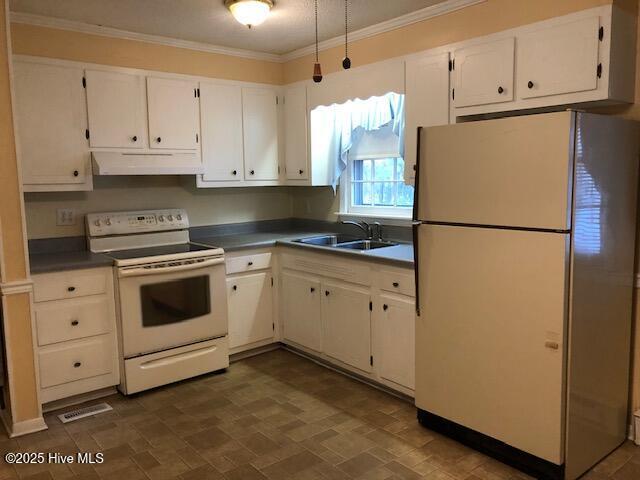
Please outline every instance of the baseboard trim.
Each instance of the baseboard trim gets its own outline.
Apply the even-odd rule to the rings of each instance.
[[[92,392],[80,394],[70,397],[45,403],[43,406],[43,413],[46,413],[78,405],[84,403],[89,402],[119,393],[115,386],[100,389]]]
[[[564,476],[564,465],[558,465],[511,446],[505,443],[439,416],[418,408],[417,414],[419,423],[429,429],[447,436],[478,451],[494,458],[540,480],[562,480]]]
[[[0,417],[9,437],[13,438],[48,429],[43,417],[39,417],[23,421],[13,423],[7,411],[3,410]]]

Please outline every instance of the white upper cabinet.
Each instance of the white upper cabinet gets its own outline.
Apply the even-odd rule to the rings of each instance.
[[[146,143],[146,124],[144,98],[144,76],[108,71],[101,71],[87,70],[85,73],[91,147],[134,148],[143,148]]]
[[[164,78],[147,77],[147,91],[149,130],[149,144],[152,149],[197,149],[199,144],[199,104],[197,96],[197,89],[198,85],[196,81]]]
[[[284,106],[285,124],[284,128],[285,144],[285,164],[286,178],[289,180],[305,180],[309,178],[307,130],[308,126],[307,116],[307,96],[306,85],[293,85],[285,88],[284,101]]]
[[[244,176],[243,151],[242,98],[241,87],[234,85],[200,83],[200,112],[202,137],[201,142],[202,155],[205,171],[202,177],[202,181],[219,181],[226,182],[243,180]]]
[[[14,65],[14,77],[17,129],[24,187],[24,191],[71,190],[92,190],[89,147],[87,137],[87,117],[83,83],[83,72],[81,68],[49,64],[41,64],[24,61],[16,61]]]
[[[513,83],[514,79],[514,38],[510,37],[499,40],[460,48],[454,51],[454,85],[455,91],[454,104],[456,108],[506,102],[514,99]]]
[[[264,88],[242,88],[244,139],[244,153],[245,179],[249,181],[258,180],[278,180],[279,175],[278,154],[278,120],[277,95],[275,90]]]
[[[427,127],[448,124],[449,120],[450,77],[449,70],[449,52],[437,55],[426,55],[409,59],[405,63],[405,141],[404,156],[405,166],[404,179],[409,180],[415,178],[414,168],[417,157],[417,130],[419,126]]]
[[[523,99],[591,90],[596,90],[598,81],[598,61],[600,19],[596,15],[530,32],[518,37],[517,62],[517,76],[518,96]]]

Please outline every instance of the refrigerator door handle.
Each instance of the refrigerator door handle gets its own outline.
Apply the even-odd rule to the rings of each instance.
[[[420,156],[421,138],[421,134],[423,127],[419,126],[417,129],[417,148],[415,168],[414,196],[413,202],[412,215],[413,222],[417,222],[419,213],[418,211],[419,197],[420,167]]]
[[[420,297],[419,274],[419,248],[418,241],[420,222],[413,222],[412,225],[413,243],[414,265],[415,287],[415,303],[416,315],[420,317]]]

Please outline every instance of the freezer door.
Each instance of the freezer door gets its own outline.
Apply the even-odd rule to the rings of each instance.
[[[416,219],[423,221],[560,230],[569,229],[573,158],[575,113],[567,111],[557,113],[533,115],[425,128],[421,129],[419,144],[417,203]]]
[[[559,465],[563,462],[565,327],[567,312],[568,267],[567,262],[569,235],[560,233],[435,225],[420,225],[418,229],[419,253],[419,285],[421,313],[416,320],[416,405],[422,409],[489,436],[514,447]]]

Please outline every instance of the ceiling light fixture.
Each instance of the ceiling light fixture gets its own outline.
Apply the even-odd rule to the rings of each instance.
[[[225,0],[225,5],[238,22],[251,28],[264,22],[275,4],[272,0]]]

